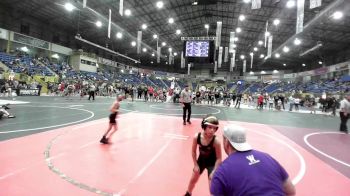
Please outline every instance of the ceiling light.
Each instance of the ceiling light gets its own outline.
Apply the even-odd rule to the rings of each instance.
[[[307,65],[303,63],[302,66],[305,67]]]
[[[236,42],[239,40],[238,37],[235,37],[234,40]]]
[[[67,11],[73,11],[75,9],[75,5],[74,7],[71,3],[65,3],[65,5],[64,6]]]
[[[150,55],[155,56],[155,54],[153,53]]]
[[[237,34],[238,33],[242,32],[242,29],[238,27],[236,29]]]
[[[191,4],[194,5],[198,5],[198,3],[199,2],[195,1]]]
[[[338,11],[334,12],[334,14],[332,16],[333,18],[337,20],[342,18],[343,16],[343,12],[339,11]]]
[[[168,23],[169,21],[169,25],[170,24],[174,23],[174,19],[173,18],[169,18]]]
[[[283,48],[283,52],[287,53],[291,50],[286,46],[284,46]]]
[[[162,42],[162,46],[166,46],[166,42]]]
[[[134,41],[132,41],[131,44],[133,47],[136,46],[136,42]]]
[[[120,39],[122,38],[122,33],[118,32],[116,35],[117,38]]]
[[[250,56],[253,56],[255,54],[252,52],[251,51]]]
[[[297,37],[294,41],[295,46],[296,45],[300,45],[301,43],[301,39],[300,41]]]
[[[158,37],[155,33],[153,36],[154,39],[157,39]]]
[[[209,24],[205,24],[204,27],[207,29],[209,29]]]
[[[265,71],[261,71],[261,74],[266,74],[266,72]]]
[[[241,60],[242,59],[245,59],[245,56],[244,55],[240,55]]]
[[[235,44],[233,44],[233,48],[236,48],[238,46]]]
[[[273,70],[273,73],[279,73],[279,71],[277,70]]]
[[[143,48],[142,50],[143,52],[147,52],[147,48]]]
[[[254,72],[252,71],[251,70],[249,74],[251,75],[254,75]]]
[[[177,54],[178,53],[174,52],[174,56],[177,56]]]
[[[172,52],[172,48],[167,49],[170,51],[168,52]]]
[[[280,58],[280,54],[278,53],[276,53],[275,56],[276,58]]]
[[[94,24],[98,27],[102,27],[102,22],[100,21],[98,21]]]
[[[286,66],[285,62],[283,65],[284,66]]]
[[[258,48],[256,47],[255,46],[253,50],[255,51],[258,51]]]
[[[177,35],[181,34],[181,30],[179,29],[177,29],[176,32]]]
[[[317,62],[321,65],[324,63],[321,61]]]
[[[279,19],[275,19],[273,22],[274,25],[276,26],[280,24],[280,20]]]
[[[59,55],[58,54],[54,54],[50,57],[54,58],[59,59]]]
[[[25,46],[20,48],[22,49],[21,50],[25,52],[28,52],[30,50]]]
[[[156,7],[160,9],[163,8],[164,4],[162,1],[158,1],[156,4]]]
[[[245,16],[244,15],[240,15],[239,18],[240,21],[244,21],[245,20]]]
[[[266,31],[265,33],[265,37],[266,35],[267,37],[271,35],[270,32]]]
[[[250,3],[252,1],[250,0],[243,0],[244,3]]]
[[[258,40],[258,45],[263,45],[264,42],[260,40],[259,42]]]
[[[261,53],[260,58],[264,58],[265,56],[266,55],[262,54]]]
[[[153,64],[153,61],[151,61],[151,64]]]
[[[296,4],[295,0],[288,0],[287,4],[286,5],[287,8],[291,8],[295,6]]]
[[[130,16],[131,14],[131,10],[130,9],[126,9],[124,12],[124,13],[126,16]]]
[[[141,28],[145,30],[146,28],[147,30],[147,25],[146,24],[142,24]]]

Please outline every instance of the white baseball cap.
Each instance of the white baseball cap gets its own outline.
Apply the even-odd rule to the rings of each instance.
[[[246,132],[244,128],[240,126],[232,124],[228,124],[230,125],[225,126],[223,130],[223,134],[224,136],[237,151],[243,151],[241,152],[252,150],[252,149],[251,145],[246,142]]]

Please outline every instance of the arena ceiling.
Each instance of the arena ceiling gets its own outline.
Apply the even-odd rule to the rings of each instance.
[[[157,0],[124,0],[124,9],[131,9],[131,16],[120,16],[119,11],[119,0],[87,0],[87,8],[83,8],[82,0],[71,1],[67,0],[1,0],[0,5],[13,9],[15,19],[30,16],[44,22],[50,23],[54,28],[63,29],[73,37],[78,33],[85,39],[103,46],[107,44],[110,49],[137,59],[140,59],[143,65],[154,67],[171,66],[178,71],[180,66],[180,56],[175,56],[175,65],[164,65],[167,60],[168,47],[172,48],[174,52],[180,54],[183,48],[183,43],[179,37],[190,37],[207,36],[207,31],[203,25],[209,24],[208,36],[216,36],[216,21],[222,21],[222,31],[221,46],[229,46],[230,32],[235,31],[238,26],[243,31],[236,34],[239,40],[236,42],[237,60],[238,69],[242,64],[239,56],[244,54],[247,59],[247,64],[250,65],[250,53],[254,52],[254,70],[289,69],[297,70],[304,69],[302,65],[315,67],[320,66],[319,62],[326,64],[334,63],[334,58],[343,51],[349,50],[350,42],[350,0],[322,0],[322,6],[313,9],[309,8],[310,0],[305,0],[304,31],[296,36],[296,29],[297,7],[286,8],[287,0],[262,0],[262,5],[260,9],[251,10],[251,3],[245,3],[246,0],[163,0],[164,6],[161,10],[156,7]],[[267,48],[258,44],[259,39],[264,42],[267,20],[269,24],[267,29],[273,36],[273,57],[269,59],[260,58],[261,53],[266,56]],[[147,24],[147,29],[143,30],[143,47],[149,48],[146,53],[136,54],[136,47],[131,46],[131,41],[136,41],[137,31],[141,29],[141,24]],[[156,52],[156,41],[153,37],[154,33],[159,36],[159,43],[166,42],[167,46],[162,49],[163,58],[162,65],[156,65],[156,60],[151,54]],[[111,38],[107,39],[108,13],[110,8],[112,12],[112,29]],[[63,5],[70,1],[77,9],[70,12],[66,11]],[[341,11],[345,16],[337,20],[332,17],[335,11]],[[115,36],[117,32],[123,32],[123,38],[118,40]],[[297,46],[293,43],[296,37],[301,40],[301,44]],[[95,23],[99,19],[103,24],[101,28],[97,28]],[[290,50],[288,53],[283,52],[283,46],[288,46]],[[229,63],[225,63],[221,69],[228,70]],[[275,19],[281,20],[277,26],[273,24]],[[246,16],[244,21],[239,20],[240,15]],[[168,23],[169,18],[175,19],[173,24]],[[177,29],[181,30],[180,36],[175,33]],[[276,59],[276,53],[280,53],[280,57]],[[258,51],[253,51],[256,46]]]

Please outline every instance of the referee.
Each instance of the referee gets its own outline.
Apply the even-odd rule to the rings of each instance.
[[[185,89],[183,90],[182,91],[180,95],[180,102],[182,103],[183,111],[183,125],[186,125],[186,114],[188,110],[187,120],[187,123],[191,124],[190,118],[191,114],[191,108],[192,94],[189,90],[189,86],[187,85],[185,85]]]

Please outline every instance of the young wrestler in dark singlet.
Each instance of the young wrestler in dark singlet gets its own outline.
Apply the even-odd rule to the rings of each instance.
[[[104,144],[108,144],[109,142],[109,140],[112,136],[117,130],[117,124],[116,119],[120,105],[120,103],[123,99],[123,96],[119,95],[116,100],[112,105],[110,109],[111,113],[109,116],[109,126],[105,133],[100,141],[100,142]]]

